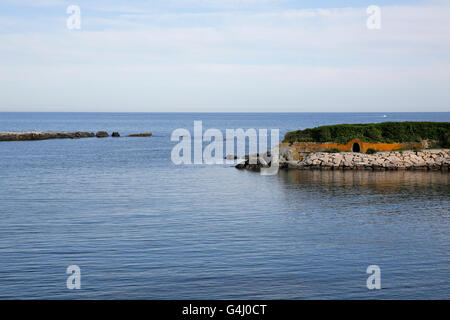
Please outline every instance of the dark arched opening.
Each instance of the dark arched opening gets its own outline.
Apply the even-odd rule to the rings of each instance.
[[[354,143],[352,147],[352,151],[355,152],[360,152],[361,150],[359,143]]]

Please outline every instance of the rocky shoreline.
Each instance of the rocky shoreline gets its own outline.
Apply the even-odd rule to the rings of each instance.
[[[30,141],[37,140],[60,139],[71,139],[90,138],[94,137],[101,138],[105,138],[110,136],[106,131],[98,131],[97,133],[89,132],[51,132],[33,131],[31,132],[0,132],[0,141]],[[150,137],[153,135],[150,133],[141,133],[139,134],[132,134],[127,137]],[[113,137],[120,137],[120,134],[117,132],[113,132],[111,136]]]
[[[415,151],[410,150],[404,151],[400,151],[378,152],[374,154],[351,152],[330,153],[324,152],[315,152],[307,153],[297,159],[292,157],[292,153],[286,150],[280,150],[279,161],[279,167],[285,169],[293,169],[304,170],[308,169],[329,170],[443,170],[448,171],[450,166],[450,149],[435,149]],[[241,169],[257,170],[271,165],[270,152],[267,154],[246,156],[244,160],[235,167]]]

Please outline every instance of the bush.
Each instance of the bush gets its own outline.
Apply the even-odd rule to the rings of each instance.
[[[372,148],[368,148],[370,149],[367,149],[366,153],[369,154],[373,154],[377,153],[377,150]]]
[[[450,132],[442,132],[439,140],[439,144],[443,147],[448,148],[450,148]]]
[[[345,144],[352,140],[357,138],[367,142],[382,142],[387,143],[400,142],[419,142],[423,140],[432,140],[439,141],[440,146],[445,147],[450,147],[450,122],[385,122],[374,124],[345,124],[326,126],[294,131],[286,133],[283,142],[333,142],[341,144]]]
[[[321,127],[318,133],[318,140],[321,142],[326,142],[331,141],[332,137],[331,135],[330,128],[328,127]]]
[[[381,130],[374,126],[371,126],[367,128],[365,136],[373,140],[378,140],[382,139],[382,134]]]

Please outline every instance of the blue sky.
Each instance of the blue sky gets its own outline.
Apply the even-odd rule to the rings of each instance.
[[[0,111],[166,111],[245,112],[372,111],[450,111],[450,3],[446,1],[309,1],[271,0],[196,0],[116,1],[0,0]],[[366,9],[370,4],[381,7],[381,30],[369,30],[366,26],[367,16]],[[81,30],[69,30],[66,26],[68,4],[81,7]]]

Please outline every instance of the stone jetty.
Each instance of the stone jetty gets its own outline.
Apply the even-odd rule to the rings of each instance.
[[[95,137],[97,134],[90,132],[48,132],[35,131],[31,132],[0,132],[0,141],[23,141],[36,140],[59,139],[69,139],[88,138]]]
[[[281,148],[279,155],[279,164],[280,168],[305,170],[306,169],[333,170],[443,170],[448,171],[450,166],[450,149],[427,149],[416,151],[411,150],[401,151],[378,152],[374,154],[351,152],[327,153],[329,152],[314,152],[306,153],[302,156],[294,156],[289,148]],[[268,157],[268,154],[246,156],[244,161],[235,166],[239,169],[245,169],[256,170],[261,168],[270,166],[271,162],[270,152]]]

